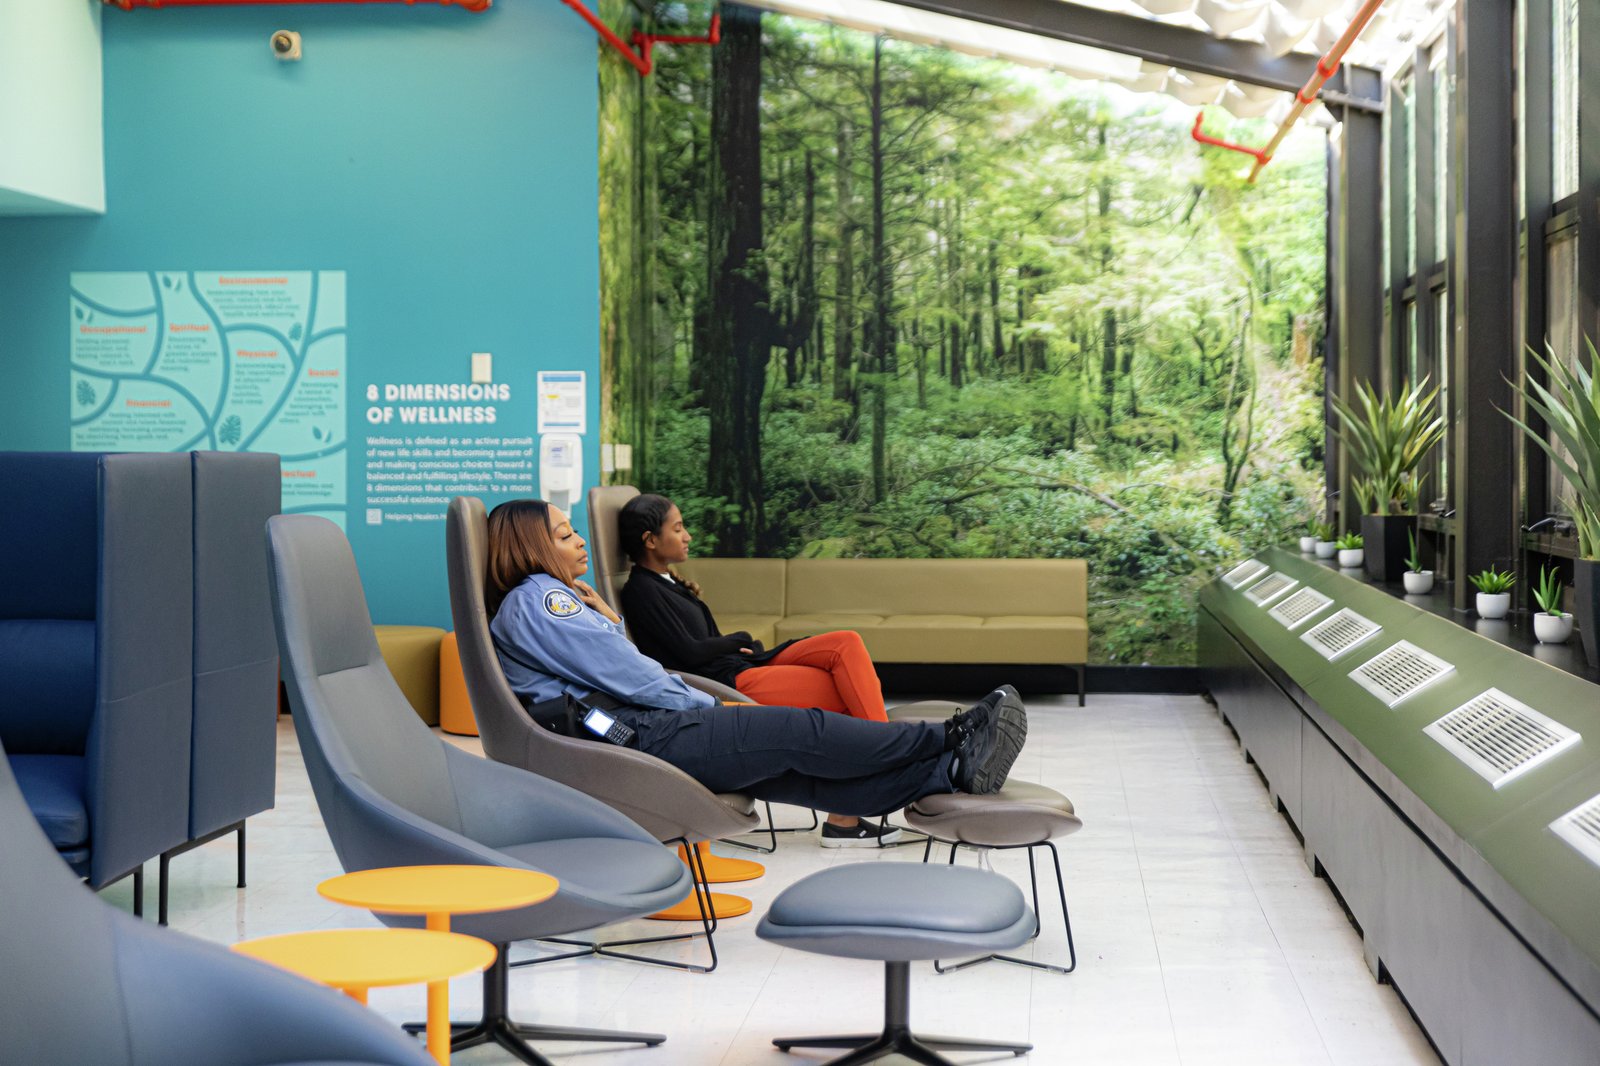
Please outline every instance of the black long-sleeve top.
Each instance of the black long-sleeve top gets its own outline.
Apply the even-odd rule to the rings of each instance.
[[[646,568],[634,566],[621,593],[622,610],[630,635],[641,652],[668,668],[699,674],[732,687],[739,672],[768,662],[780,649],[766,650],[745,631],[722,635],[708,606],[681,583]],[[740,648],[751,648],[754,654],[741,654]]]

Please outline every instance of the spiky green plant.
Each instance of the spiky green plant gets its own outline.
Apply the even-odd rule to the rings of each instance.
[[[1361,534],[1353,532],[1349,532],[1338,538],[1336,542],[1336,547],[1340,550],[1352,550],[1364,548],[1364,540]]]
[[[1408,529],[1409,551],[1406,561],[1407,569],[1414,574],[1423,572],[1419,550],[1414,529]]]
[[[1353,481],[1351,486],[1363,503],[1363,509],[1373,505],[1377,515],[1405,514],[1416,499],[1418,488],[1414,474],[1429,452],[1444,436],[1444,422],[1437,410],[1438,388],[1429,389],[1427,377],[1414,386],[1403,387],[1397,396],[1379,397],[1368,383],[1358,383],[1355,391],[1360,410],[1336,396],[1332,402],[1339,419],[1338,433],[1351,452],[1351,458],[1366,476]]]
[[[1334,526],[1327,522],[1313,521],[1309,526],[1309,534],[1318,540],[1325,542],[1333,539],[1334,533]]]
[[[1516,576],[1513,572],[1501,572],[1493,568],[1489,568],[1476,575],[1472,575],[1469,579],[1479,592],[1489,595],[1507,593],[1515,585]]]
[[[1580,555],[1585,559],[1600,560],[1600,381],[1577,359],[1570,367],[1561,361],[1547,345],[1548,359],[1529,347],[1528,354],[1544,372],[1548,385],[1540,384],[1530,373],[1521,384],[1513,382],[1512,387],[1549,429],[1549,435],[1535,432],[1528,424],[1507,412],[1507,417],[1547,454],[1572,487],[1567,502],[1578,530]],[[1591,363],[1600,359],[1593,341],[1586,338]]]
[[[1562,604],[1565,588],[1560,579],[1559,571],[1546,567],[1541,567],[1540,577],[1533,593],[1536,602],[1544,613],[1558,616],[1562,615]]]

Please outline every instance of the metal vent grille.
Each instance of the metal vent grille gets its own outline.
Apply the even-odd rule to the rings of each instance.
[[[1428,726],[1425,731],[1465,764],[1487,780],[1496,789],[1578,743],[1580,735],[1497,689],[1491,688]]]
[[[1422,689],[1453,672],[1453,665],[1405,641],[1400,641],[1352,671],[1349,676],[1368,691],[1391,708]]]
[[[1314,626],[1302,635],[1302,639],[1330,661],[1347,652],[1380,632],[1382,626],[1346,608]]]
[[[1269,614],[1286,627],[1292,630],[1333,603],[1332,598],[1312,588],[1303,587],[1272,607]]]
[[[1551,823],[1550,829],[1587,858],[1592,863],[1600,867],[1600,796],[1596,796],[1577,808]]]
[[[1298,584],[1297,580],[1281,572],[1276,572],[1251,587],[1245,592],[1246,598],[1259,605],[1264,606]]]
[[[1236,589],[1266,573],[1269,569],[1267,565],[1255,559],[1251,559],[1239,564],[1224,574],[1222,580],[1231,588]]]

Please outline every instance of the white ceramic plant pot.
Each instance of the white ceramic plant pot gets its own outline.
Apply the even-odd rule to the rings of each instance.
[[[1403,573],[1402,578],[1405,591],[1408,595],[1423,595],[1431,592],[1434,582],[1434,572],[1430,570],[1422,571],[1407,571]]]
[[[1313,536],[1303,536],[1299,538],[1299,549],[1302,554],[1314,554],[1318,540]]]
[[[1573,617],[1571,613],[1553,614],[1538,612],[1533,617],[1533,626],[1536,637],[1539,642],[1547,644],[1563,643],[1569,639],[1573,631]]]
[[[1337,553],[1339,566],[1345,569],[1359,568],[1363,565],[1364,557],[1364,547],[1355,549],[1339,549]]]
[[[1480,592],[1476,596],[1476,607],[1478,615],[1484,619],[1504,619],[1509,611],[1510,601],[1510,593],[1489,594]]]
[[[1335,541],[1317,541],[1314,545],[1314,552],[1317,558],[1325,559],[1334,557],[1338,549]]]

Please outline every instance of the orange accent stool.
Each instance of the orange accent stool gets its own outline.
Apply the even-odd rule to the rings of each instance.
[[[708,883],[717,883],[753,879],[764,874],[764,867],[757,863],[734,859],[722,859],[711,854],[708,842],[701,842],[696,845],[696,850],[705,867]],[[753,906],[749,899],[733,894],[709,892],[713,919],[736,917],[749,913]],[[694,891],[678,904],[646,916],[649,920],[670,921],[699,921],[703,917]],[[712,863],[719,861],[729,864],[728,870],[739,875],[717,877],[712,874]],[[689,864],[688,854],[681,845],[678,849],[679,860]]]
[[[455,632],[444,635],[439,651],[440,727],[444,732],[466,736],[478,736],[479,732],[466,686]]]
[[[447,996],[449,978],[485,970],[495,961],[496,948],[483,940],[459,934],[429,930],[381,928],[320,930],[259,938],[232,944],[232,950],[342,991],[365,1005],[369,988],[425,983],[428,988],[429,1012],[427,1038],[429,1052],[444,1066],[449,1062],[450,1031]]]
[[[372,869],[348,873],[319,883],[317,892],[331,901],[383,913],[426,916],[427,931],[448,934],[451,914],[472,914],[506,910],[537,904],[551,898],[560,886],[556,878],[535,871],[493,866],[442,865]],[[448,1007],[448,982],[443,979],[428,985],[427,1039],[429,1052],[442,1064],[449,1061],[451,1031]],[[494,961],[494,946],[475,940],[489,949],[489,961],[476,968],[481,971]]]

